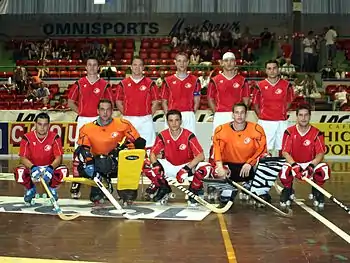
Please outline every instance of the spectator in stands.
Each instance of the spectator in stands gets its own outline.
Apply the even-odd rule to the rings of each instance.
[[[166,72],[162,71],[161,70],[159,78],[155,81],[157,82],[155,82],[158,87],[161,88],[163,82],[165,77],[165,73]]]
[[[256,59],[254,53],[253,55],[252,49],[253,48],[249,47],[243,52],[243,57],[242,55],[243,60],[243,64],[246,65],[250,66],[255,63]]]
[[[321,71],[321,75],[322,79],[330,79],[335,78],[335,75],[336,71],[334,67],[333,66],[332,60],[328,60],[327,65],[325,65],[323,69]]]
[[[216,30],[212,32],[211,31],[210,38],[212,48],[218,48],[220,43],[220,37],[221,33],[219,29]]]
[[[173,48],[176,48],[180,43],[179,35],[177,34],[175,34],[172,36],[171,45]]]
[[[59,102],[56,106],[55,109],[58,110],[64,111],[66,110],[70,110],[68,106],[68,104],[66,99],[62,97],[60,97]]]
[[[213,58],[208,49],[204,49],[200,57],[200,59],[201,63],[199,64],[206,66],[210,66],[212,63]]]
[[[210,79],[206,72],[204,71],[203,71],[201,76],[197,79],[200,81],[201,86],[201,90],[207,90],[208,85],[210,81]]]
[[[292,45],[290,43],[289,38],[288,36],[284,36],[283,41],[283,43],[281,43],[282,56],[284,59],[285,61],[288,57],[289,58],[291,59],[293,51]]]
[[[307,37],[303,40],[304,52],[304,57],[303,55],[304,61],[304,71],[307,72],[312,72],[313,70],[313,66],[314,50],[316,42],[315,43],[314,33],[313,31],[309,31]]]
[[[59,44],[58,40],[55,40],[52,46],[52,58],[55,59],[59,59],[60,55],[59,48]]]
[[[203,29],[201,33],[201,48],[206,48],[210,47],[211,43],[210,38],[210,34],[209,30],[207,30]]]
[[[226,47],[226,48],[230,48],[232,47],[233,39],[231,32],[227,29],[223,29],[225,30],[222,30],[220,36],[220,40],[219,47],[222,49]]]
[[[262,46],[269,47],[271,47],[272,38],[272,34],[267,27],[265,29],[264,27],[263,33],[262,31],[260,35],[261,41]]]
[[[337,33],[332,25],[331,25],[325,35],[326,44],[327,54],[327,59],[333,61],[336,55],[336,43]]]
[[[49,89],[42,83],[40,83],[39,87],[36,91],[36,96],[38,101],[42,101],[43,102],[49,99],[50,93]]]
[[[333,111],[337,110],[337,105],[340,108],[347,103],[347,98],[349,95],[346,90],[346,87],[342,86],[339,86],[339,91],[334,94],[334,98],[335,98],[333,102]]]
[[[37,69],[38,73],[38,77],[41,78],[46,77],[44,76],[49,75],[49,67],[47,67],[46,62],[46,60],[43,60],[42,64],[43,62],[42,66],[38,67]]]
[[[240,44],[242,35],[240,32],[240,28],[238,27],[236,27],[232,32],[233,42],[233,46],[239,47],[241,46],[241,42]]]
[[[190,57],[190,61],[189,64],[192,65],[198,65],[200,62],[200,57],[199,50],[196,48],[194,48]]]
[[[31,60],[34,58],[39,58],[39,56],[40,44],[38,43],[34,44],[33,42],[29,42],[28,45],[27,49],[28,53],[28,57],[30,61]]]
[[[42,102],[42,107],[39,109],[44,110],[51,110],[52,108],[52,107],[49,102],[50,102],[49,97],[43,97]]]
[[[111,61],[107,61],[106,64],[106,66],[102,67],[101,66],[100,74],[101,72],[101,77],[107,77],[107,78],[109,82],[111,77],[115,77],[116,76],[117,68],[113,66],[112,67]]]
[[[309,74],[307,74],[306,73],[305,78],[302,83],[303,87],[303,93],[307,101],[310,105],[313,111],[314,109],[315,111],[315,99],[321,98],[321,94],[320,93],[317,89],[317,84],[313,75]]]
[[[33,88],[32,85],[29,85],[27,91],[26,96],[23,102],[32,102],[36,101],[37,97],[36,92]]]
[[[23,94],[25,90],[26,77],[25,74],[25,68],[23,71],[22,68],[19,66],[17,66],[15,70],[13,75],[14,77],[14,81],[17,87],[19,93],[17,94]]]
[[[47,55],[51,55],[51,53],[52,43],[50,39],[46,39],[43,44],[41,50],[41,54],[40,58],[41,60],[45,60],[47,56]]]
[[[282,76],[282,78],[286,78],[288,79],[297,77],[296,76],[296,71],[295,67],[291,62],[291,58],[287,58],[285,59],[286,63],[281,67],[280,72]]]

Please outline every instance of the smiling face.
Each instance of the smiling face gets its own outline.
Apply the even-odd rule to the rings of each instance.
[[[177,71],[182,72],[186,72],[187,70],[187,69],[189,62],[187,56],[180,54],[178,54],[175,59],[175,64],[177,68]]]
[[[138,76],[142,75],[142,73],[144,69],[143,61],[140,59],[136,59],[136,58],[132,61],[131,70],[133,75]]]

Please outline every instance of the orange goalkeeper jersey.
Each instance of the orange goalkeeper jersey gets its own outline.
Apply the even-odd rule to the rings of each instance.
[[[218,126],[215,131],[213,139],[214,160],[217,161],[227,162],[240,164],[247,163],[255,165],[258,157],[267,152],[266,141],[266,137],[263,129],[260,125],[251,122],[247,122],[244,130],[240,131],[234,130],[232,123],[228,123]]]
[[[80,145],[84,145],[90,147],[91,153],[95,155],[98,154],[108,155],[111,151],[117,147],[118,143],[120,143],[123,139],[125,137],[132,143],[141,136],[130,122],[124,119],[118,118],[113,118],[112,122],[105,126],[101,126],[97,125],[96,121],[89,123],[85,125],[80,129],[78,143]]]

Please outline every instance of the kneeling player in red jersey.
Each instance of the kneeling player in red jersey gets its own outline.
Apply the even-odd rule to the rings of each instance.
[[[159,133],[156,139],[155,144],[151,150],[150,157],[150,164],[145,163],[144,173],[152,182],[151,186],[145,192],[156,202],[160,201],[167,197],[170,192],[171,194],[171,189],[163,175],[172,178],[176,178],[178,182],[182,183],[188,177],[192,177],[192,181],[189,188],[195,195],[203,195],[203,186],[202,179],[208,176],[212,173],[213,169],[209,163],[203,162],[205,157],[202,148],[194,134],[188,130],[181,127],[182,119],[181,111],[176,110],[169,110],[166,115],[167,123],[169,128]],[[163,153],[164,159],[158,159],[157,156],[161,153]],[[197,202],[191,199],[190,199],[191,204]]]
[[[14,169],[15,181],[25,186],[26,191],[24,197],[24,201],[29,204],[31,204],[36,192],[35,182],[39,181],[41,176],[48,185],[51,192],[56,200],[58,199],[57,186],[63,181],[63,177],[68,176],[68,170],[66,166],[62,165],[62,158],[63,152],[61,140],[59,136],[55,132],[49,131],[50,119],[49,115],[46,113],[39,113],[35,119],[35,130],[25,134],[22,139],[20,145],[20,153],[19,153],[21,165]]]
[[[281,206],[284,207],[290,205],[294,192],[292,188],[292,185],[294,177],[301,179],[305,176],[311,179],[321,187],[330,177],[330,169],[328,165],[322,162],[323,161],[326,149],[324,141],[324,137],[323,133],[309,123],[310,122],[311,112],[309,105],[306,104],[299,107],[296,112],[297,118],[297,124],[288,128],[284,133],[282,154],[286,159],[287,163],[283,166],[279,176],[284,188],[280,197]],[[324,206],[324,195],[312,187],[312,197],[314,200],[314,206],[322,209]]]

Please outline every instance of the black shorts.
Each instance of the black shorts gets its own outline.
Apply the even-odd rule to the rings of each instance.
[[[244,164],[230,163],[223,163],[223,164],[228,166],[230,170],[230,179],[236,182],[244,182],[249,181],[253,179],[255,174],[254,167],[255,166],[252,166],[248,177],[240,177],[240,172]]]

